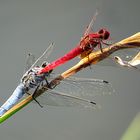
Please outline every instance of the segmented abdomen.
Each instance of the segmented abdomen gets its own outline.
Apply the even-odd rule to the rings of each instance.
[[[77,46],[77,47],[73,49],[62,57],[54,61],[48,65],[43,69],[39,72],[39,74],[48,72],[49,71],[63,64],[77,56],[81,54],[84,50],[79,46]]]

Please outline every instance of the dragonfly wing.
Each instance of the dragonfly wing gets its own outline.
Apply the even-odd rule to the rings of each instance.
[[[51,43],[49,46],[38,59],[35,59],[35,56],[33,54],[29,53],[27,57],[25,68],[25,72],[34,67],[35,66],[39,65],[40,66],[43,61],[46,61],[49,56],[52,52],[54,47],[54,43]]]
[[[26,60],[25,68],[24,72],[25,72],[30,69],[30,68],[35,61],[35,56],[33,54],[29,53]]]
[[[80,98],[73,96],[71,96],[67,94],[60,92],[59,92],[55,90],[51,90],[53,91],[48,91],[42,95],[37,98],[37,99],[40,103],[44,105],[55,106],[73,107],[77,106],[78,107],[94,107],[96,103],[91,101]]]
[[[96,12],[93,17],[91,21],[87,27],[84,33],[83,37],[84,37],[89,34],[92,28],[94,23],[96,20],[97,14],[98,16],[98,11],[96,9]]]
[[[56,90],[63,93],[67,93],[69,95],[78,97],[91,100],[92,99],[96,96],[98,95],[102,95],[109,94],[109,95],[115,92],[111,84],[106,81],[98,79],[79,78],[75,77],[69,77],[71,78],[64,79],[60,84],[55,87],[55,91]]]
[[[36,61],[32,64],[31,68],[32,68],[41,62],[41,64],[44,60],[45,62],[49,56],[52,52],[54,47],[54,43],[51,43],[49,46],[37,60],[36,58]]]

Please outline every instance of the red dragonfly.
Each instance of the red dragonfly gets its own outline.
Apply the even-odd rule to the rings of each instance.
[[[47,72],[57,67],[58,66],[59,66],[76,57],[76,56],[80,56],[82,58],[86,56],[94,50],[94,48],[98,47],[101,51],[102,52],[103,52],[102,48],[102,44],[107,45],[109,45],[103,41],[108,39],[110,35],[109,31],[108,31],[105,29],[101,29],[97,32],[94,32],[90,33],[91,29],[91,27],[92,27],[95,20],[96,20],[97,12],[96,13],[93,17],[93,18],[90,23],[87,27],[87,28],[82,38],[81,39],[81,40],[77,46],[66,54],[58,59],[54,61],[41,70],[38,74],[46,73]]]

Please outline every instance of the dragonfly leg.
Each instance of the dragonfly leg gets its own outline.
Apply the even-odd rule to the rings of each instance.
[[[35,97],[32,96],[34,101],[42,108],[44,107],[37,101]]]
[[[39,84],[32,95],[33,100],[42,108],[44,107],[39,103],[35,97],[36,94],[38,89],[40,86]]]
[[[99,47],[99,48],[103,54],[103,51],[102,46],[100,41],[98,45]]]
[[[92,63],[89,63],[89,68],[92,69],[91,64]],[[88,61],[90,62],[89,59],[90,61],[89,56],[89,54],[88,57]]]
[[[47,79],[45,77],[45,81],[48,88],[49,87],[49,83]]]
[[[55,83],[49,83],[47,79],[45,77],[46,84],[47,86],[46,87],[50,89],[54,89],[55,88],[57,84]]]
[[[89,60],[89,54],[93,51],[89,51],[87,54],[88,60],[89,63],[90,61],[89,62],[90,58]],[[93,48],[92,44],[89,44],[89,48],[93,50]],[[92,69],[91,64],[90,62],[89,65],[90,69]]]

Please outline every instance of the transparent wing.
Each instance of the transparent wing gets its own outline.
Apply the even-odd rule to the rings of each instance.
[[[49,46],[38,59],[37,58],[36,60],[34,55],[30,53],[30,55],[29,53],[26,61],[25,72],[30,69],[37,65],[41,65],[42,62],[47,60],[47,59],[52,52],[54,47],[54,43],[51,43]]]
[[[71,106],[86,107],[95,107],[96,109],[95,105],[96,105],[94,97],[97,95],[111,94],[111,93],[115,92],[111,85],[106,81],[98,79],[92,79],[82,78],[73,77],[66,79],[59,84],[61,85],[57,85],[54,90],[49,90],[45,93],[44,93],[36,99],[38,100],[40,104],[44,105],[57,106]]]
[[[115,92],[111,85],[106,81],[98,79],[92,79],[82,78],[73,77],[66,79],[63,81],[52,90],[49,90],[45,93],[44,93],[36,99],[38,100],[40,104],[44,105],[61,106],[70,106],[87,107],[91,107],[95,106],[94,97],[97,95],[111,94],[111,93]]]
[[[32,68],[37,65],[37,64],[41,62],[42,64],[44,58],[44,61],[46,61],[50,54],[51,54],[54,47],[54,43],[51,43],[49,46],[37,60],[32,64],[31,68]]]
[[[30,69],[30,68],[35,61],[35,56],[33,54],[29,53],[26,60],[25,68],[24,72],[25,72]]]
[[[82,98],[91,100],[92,99],[98,95],[107,95],[107,94],[109,95],[115,92],[115,91],[112,86],[111,84],[106,81],[98,79],[79,78],[75,77],[71,77],[71,78],[66,79],[63,81],[57,86],[56,86],[55,90],[56,90],[63,93],[68,93],[66,94]]]
[[[84,37],[89,34],[92,28],[94,23],[96,20],[97,14],[98,16],[98,11],[96,9],[96,12],[93,17],[91,21],[87,27],[84,33],[83,37]]]
[[[53,90],[53,91],[50,92],[50,91],[47,92],[37,98],[37,99],[42,105],[57,106],[72,107],[83,107],[81,108],[85,107],[83,108],[88,107],[92,107],[92,108],[94,107],[96,103],[89,100],[84,99],[73,96],[67,95],[69,94],[64,94],[64,93]]]

